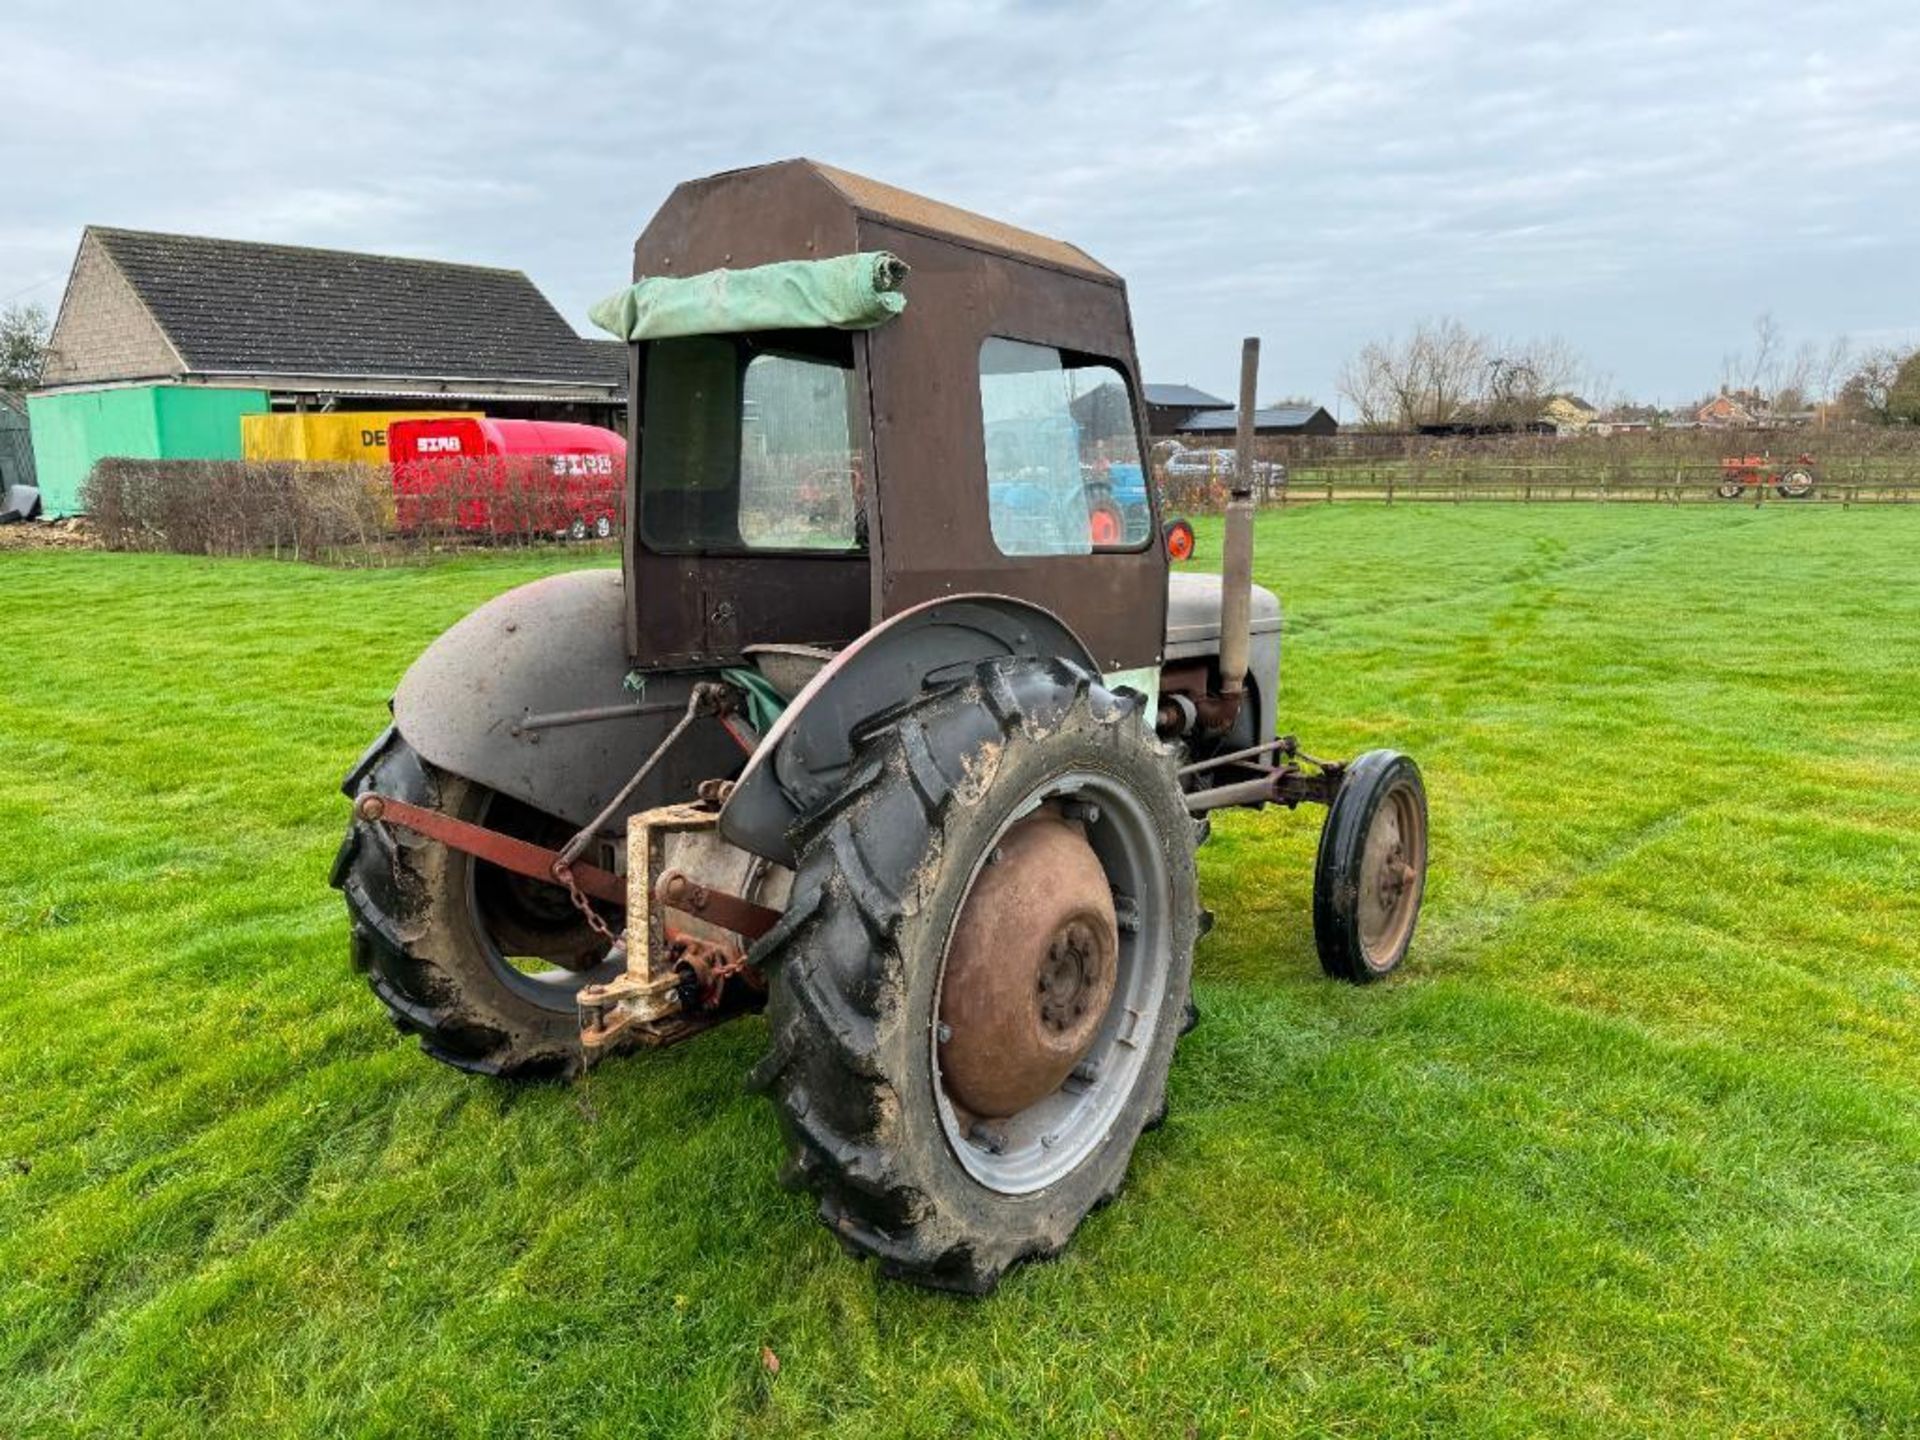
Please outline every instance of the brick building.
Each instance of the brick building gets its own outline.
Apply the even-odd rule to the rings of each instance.
[[[52,334],[49,362],[30,404],[37,469],[48,514],[77,509],[81,482],[101,457],[238,459],[244,415],[320,410],[473,409],[497,416],[623,424],[626,381],[625,347],[580,337],[524,273],[512,270],[308,248],[91,227],[84,232]]]

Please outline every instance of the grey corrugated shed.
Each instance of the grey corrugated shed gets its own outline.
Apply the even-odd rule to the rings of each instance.
[[[534,380],[568,384],[605,384],[612,368],[603,346],[579,336],[524,273],[512,270],[309,248],[94,227],[96,236],[194,373],[214,375],[337,375]]]
[[[0,392],[0,492],[10,485],[33,485],[37,484],[27,411],[23,401],[6,392]]]

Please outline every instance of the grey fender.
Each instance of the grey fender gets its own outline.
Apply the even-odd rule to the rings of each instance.
[[[652,677],[642,696],[626,690],[625,596],[620,571],[590,570],[559,574],[513,589],[475,610],[439,636],[405,673],[393,698],[394,725],[410,746],[429,763],[578,825],[586,824],[633,774],[679,716],[697,675]],[[631,800],[628,812],[692,797],[700,779],[729,775],[741,760],[740,750],[720,726],[707,723],[692,728]],[[529,727],[529,719],[603,706],[631,709],[644,701],[650,711],[582,724]]]
[[[924,603],[888,619],[839,652],[796,696],[758,746],[722,811],[718,825],[723,838],[744,849],[790,867],[795,860],[789,833],[801,816],[840,793],[854,754],[854,736],[862,723],[942,683],[970,675],[979,663],[1000,657],[1063,658],[1099,675],[1099,669],[1087,647],[1065,623],[1046,609],[1013,597],[991,594],[966,594]]]

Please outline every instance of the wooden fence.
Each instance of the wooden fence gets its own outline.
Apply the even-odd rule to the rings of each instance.
[[[1667,441],[1625,436],[1600,444],[1515,437],[1462,444],[1372,436],[1304,444],[1264,443],[1253,490],[1261,504],[1538,502],[1879,505],[1920,502],[1920,436],[1833,436],[1811,461],[1801,457],[1805,436],[1790,448],[1780,437],[1693,435]],[[1232,464],[1224,459],[1204,472],[1169,473],[1163,462],[1154,469],[1171,508],[1205,512],[1225,504]],[[1780,484],[1798,470],[1812,475],[1812,489],[1789,495]],[[1755,457],[1750,465],[1733,464],[1741,456]]]

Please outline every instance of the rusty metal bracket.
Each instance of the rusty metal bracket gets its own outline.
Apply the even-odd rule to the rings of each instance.
[[[359,820],[395,825],[419,833],[455,849],[520,875],[556,883],[563,856],[557,852],[433,810],[370,791],[359,795],[353,810]],[[622,877],[599,867],[575,861],[570,865],[573,884],[590,897],[620,906],[627,904],[627,887]]]
[[[614,1043],[635,1027],[651,1027],[676,1016],[681,1008],[681,977],[672,970],[650,977],[627,971],[602,984],[584,987],[578,995],[581,1043],[591,1057]],[[660,1043],[660,1037],[643,1032],[637,1037],[649,1043]]]
[[[1256,776],[1189,793],[1185,798],[1189,814],[1200,815],[1216,809],[1242,806],[1258,808],[1267,804],[1280,804],[1292,809],[1303,803],[1331,804],[1344,781],[1345,766],[1337,762],[1326,762],[1317,769],[1307,769],[1291,762],[1264,769]]]
[[[652,893],[659,905],[689,914],[752,940],[762,937],[779,921],[782,912],[757,904],[742,897],[703,884],[678,870],[667,870],[660,878]]]

